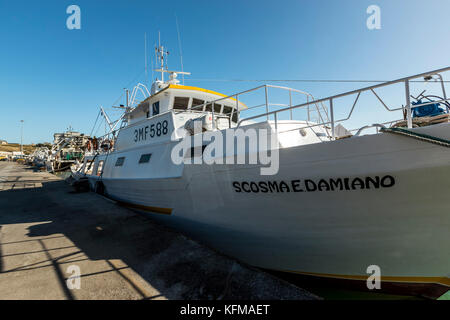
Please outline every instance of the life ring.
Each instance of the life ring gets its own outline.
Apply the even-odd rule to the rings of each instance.
[[[106,152],[107,151],[111,150],[113,146],[113,142],[112,140],[106,139],[105,141],[104,139],[100,147]]]
[[[101,149],[106,152],[107,151],[111,148],[111,143],[109,139],[107,139],[103,141],[101,145]]]

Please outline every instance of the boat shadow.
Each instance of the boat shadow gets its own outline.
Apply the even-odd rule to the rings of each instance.
[[[163,297],[170,299],[250,299],[290,297],[294,299],[314,298],[306,292],[299,294],[299,288],[277,284],[278,279],[265,279],[264,286],[268,287],[271,281],[277,286],[279,297],[271,295],[270,291],[253,292],[259,287],[251,280],[262,277],[253,270],[248,270],[235,262],[131,210],[124,208],[109,200],[90,192],[84,193],[73,193],[70,187],[63,181],[42,182],[42,188],[34,188],[0,191],[0,225],[28,223],[26,237],[17,242],[38,242],[47,260],[4,271],[3,255],[0,259],[0,269],[2,273],[28,271],[52,266],[57,276],[59,284],[67,299],[76,299],[72,291],[67,289],[67,280],[71,274],[66,273],[67,265],[102,259],[110,267],[102,271],[82,270],[81,279],[88,282],[93,275],[105,276],[108,272],[117,273],[141,299],[151,299]],[[156,290],[151,291],[160,294],[149,294],[148,286]],[[66,247],[67,238],[73,246]],[[1,243],[0,248],[13,242]]]

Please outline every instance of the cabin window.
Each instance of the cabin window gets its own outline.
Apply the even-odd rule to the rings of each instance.
[[[200,106],[199,108],[198,106],[202,105],[203,103],[204,105],[204,100],[193,98],[192,106],[191,109],[198,110],[200,110]],[[197,106],[197,107],[198,108],[194,108],[196,107]]]
[[[121,157],[117,158],[115,165],[116,166],[122,166],[124,162],[125,158],[126,157]]]
[[[174,98],[173,109],[185,110],[188,108],[189,100],[191,98],[187,97],[176,97]]]
[[[139,162],[140,163],[148,163],[151,157],[151,154],[144,154],[142,155],[141,156]]]
[[[221,111],[221,109],[222,105],[218,104],[214,104],[214,112],[216,113],[220,113]]]
[[[235,108],[227,106],[224,105],[222,113],[228,116],[231,116],[232,111],[233,112],[232,119],[233,122],[237,122],[238,118],[238,113]]]
[[[159,105],[159,101],[158,101],[152,104],[152,114],[153,116],[159,114],[160,110]]]
[[[232,118],[232,122],[233,122],[237,123],[238,119],[238,113],[236,110],[233,114]]]
[[[98,162],[96,175],[99,176],[102,174],[103,167],[104,163],[104,160],[101,160]]]
[[[207,111],[212,112],[212,104],[210,103],[209,102],[206,106],[204,111]]]
[[[223,109],[222,113],[229,116],[230,114],[231,116],[232,108],[228,106],[224,106]]]

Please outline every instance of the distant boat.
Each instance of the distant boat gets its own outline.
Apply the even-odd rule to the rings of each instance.
[[[436,297],[448,291],[450,284],[450,142],[449,105],[442,79],[436,77],[450,68],[441,69],[321,99],[295,89],[266,85],[229,96],[202,88],[180,85],[176,73],[164,66],[164,51],[158,46],[158,53],[161,58],[161,80],[155,81],[147,98],[134,107],[126,105],[121,128],[111,122],[111,132],[98,142],[98,147],[88,155],[75,175],[87,177],[92,189],[129,206],[143,210],[162,223],[175,227],[219,250],[251,265],[273,270],[329,279],[355,280],[363,283],[371,275],[366,272],[370,265],[380,266],[382,288],[401,288],[405,293]],[[201,122],[202,132],[234,132],[238,129],[266,129],[277,142],[266,149],[279,152],[279,171],[274,175],[261,175],[262,164],[175,164],[171,150],[185,140],[194,141],[191,149],[185,150],[183,157],[187,159],[214,160],[214,155],[206,154],[207,143],[196,135],[184,137],[177,132],[184,128],[190,133],[196,121]],[[403,119],[362,127],[358,130],[348,130],[341,125],[332,104],[341,97],[356,96],[349,118],[362,92],[376,93],[375,89],[404,82],[407,94],[406,106],[392,109],[377,96],[386,109],[404,113]],[[410,102],[409,81],[423,78],[427,81],[437,78],[442,84],[442,96],[427,96],[423,91],[414,103]],[[264,147],[247,145],[244,140],[228,154],[225,149],[224,159],[234,159],[242,153],[248,156],[264,151]],[[271,103],[267,93],[277,89],[277,100],[283,93],[287,101],[283,103]],[[307,101],[297,104],[291,103],[294,95],[303,96]],[[263,101],[255,104],[252,94],[262,93]],[[241,101],[247,97],[252,104],[248,106]],[[248,118],[241,117],[242,112],[251,112]],[[164,81],[164,73],[170,74],[169,81]],[[364,130],[373,130],[371,134],[361,135]]]
[[[77,163],[84,158],[85,146],[90,139],[90,137],[81,133],[72,130],[68,130],[63,133],[54,133],[54,140],[50,151],[47,150],[45,155],[41,153],[41,157],[45,163],[47,170],[52,172],[69,171],[71,170],[71,166]]]

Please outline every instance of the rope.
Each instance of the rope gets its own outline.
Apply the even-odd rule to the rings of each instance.
[[[422,141],[431,143],[445,147],[450,147],[450,140],[448,140],[429,135],[415,132],[402,128],[381,128],[380,130],[381,132],[397,134],[413,138]]]
[[[140,71],[136,77],[123,87],[126,88],[132,83],[136,81],[142,74],[143,73],[145,72],[145,67],[144,69]],[[122,92],[122,94],[111,104],[114,105],[122,98],[125,93],[126,92]],[[153,72],[153,69],[152,70]]]
[[[92,134],[94,130],[97,123],[98,119],[100,115],[100,111],[97,115],[97,118],[96,119],[93,127],[90,134],[90,137],[92,137]]]

